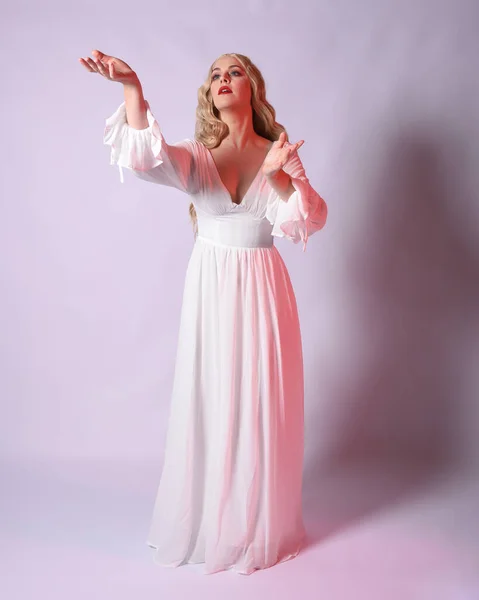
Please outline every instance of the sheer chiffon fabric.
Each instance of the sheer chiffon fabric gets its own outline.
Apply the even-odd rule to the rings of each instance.
[[[286,265],[274,244],[274,237],[285,237],[296,243],[302,241],[304,252],[308,238],[326,224],[327,205],[309,183],[297,152],[283,169],[290,174],[295,191],[285,203],[259,172],[239,205],[233,203],[205,146],[190,138],[168,145],[148,105],[148,128],[139,131],[128,126],[124,102],[106,122],[103,142],[111,147],[111,163],[130,170],[139,179],[180,189],[195,206],[199,228],[186,271],[163,467],[147,539],[156,564],[173,567],[196,562],[205,574],[231,569],[245,575],[295,557],[303,546],[306,533],[303,522],[301,496],[304,438],[304,389],[302,343],[296,300]]]

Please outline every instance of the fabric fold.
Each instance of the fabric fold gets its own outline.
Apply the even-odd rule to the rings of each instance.
[[[160,158],[164,139],[157,121],[152,113],[148,102],[146,100],[148,127],[140,130],[131,127],[127,122],[125,102],[107,119],[103,137],[104,144],[111,146],[110,163],[118,165],[120,172],[120,181],[124,183],[123,168],[141,171],[148,171],[162,164],[164,160]]]
[[[294,243],[303,242],[303,252],[305,252],[307,242],[310,236],[321,229],[325,225],[328,211],[326,202],[312,187],[305,173],[304,168],[297,153],[294,153],[283,170],[290,175],[292,184],[295,190],[285,202],[272,186],[267,198],[266,217],[273,226],[272,235],[280,237],[285,237]]]
[[[148,127],[140,130],[131,127],[127,121],[126,106],[124,101],[106,121],[103,138],[104,144],[111,147],[110,164],[119,166],[120,174],[120,182],[124,182],[123,169],[127,168],[138,178],[154,183],[176,188],[188,194],[195,190],[195,142],[188,138],[173,144],[168,144],[165,139],[158,123],[151,110],[146,100]]]

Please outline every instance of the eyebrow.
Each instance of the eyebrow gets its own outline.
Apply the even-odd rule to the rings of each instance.
[[[237,65],[231,65],[227,68],[229,69],[235,67],[242,68],[241,66]],[[212,72],[221,68],[217,67],[213,69],[212,68]]]

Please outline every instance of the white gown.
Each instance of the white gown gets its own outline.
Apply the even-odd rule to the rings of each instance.
[[[285,203],[259,172],[239,205],[233,203],[208,149],[192,138],[168,146],[147,102],[148,129],[138,130],[128,126],[124,102],[106,122],[104,143],[111,146],[110,163],[123,168],[129,169],[142,180],[177,188],[186,193],[185,210],[192,201],[197,212],[198,232],[186,272],[164,462],[147,541],[156,564],[175,567],[188,563],[204,563],[198,567],[205,574],[230,569],[245,575],[297,556],[306,536],[302,515],[303,426],[303,367],[301,335],[295,296],[286,266],[273,243],[274,236],[286,237],[295,243],[302,241],[304,252],[308,237],[326,224],[327,205],[310,184],[297,152],[283,168],[291,176],[295,191]]]

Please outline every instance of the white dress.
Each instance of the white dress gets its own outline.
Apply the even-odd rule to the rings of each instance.
[[[310,184],[297,152],[283,168],[291,177],[295,191],[285,203],[259,172],[239,205],[235,204],[222,182],[211,153],[199,142],[190,138],[169,146],[166,142],[147,102],[148,129],[138,130],[128,126],[124,102],[106,122],[103,142],[111,147],[110,163],[123,168],[129,169],[142,180],[177,188],[186,193],[185,210],[192,201],[198,218],[198,234],[187,266],[163,468],[146,543],[153,549],[153,562],[173,568],[188,563],[204,563],[198,567],[205,574],[230,569],[246,575],[296,556],[304,543],[305,531],[302,515],[302,491],[304,402],[302,344],[296,301],[286,266],[273,243],[274,236],[286,237],[295,243],[302,241],[304,252],[308,237],[326,224],[327,205]]]

